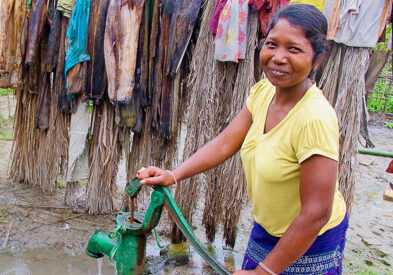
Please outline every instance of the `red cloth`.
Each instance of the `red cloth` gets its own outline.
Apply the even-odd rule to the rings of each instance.
[[[387,169],[386,168],[386,172],[391,173],[393,173],[393,160],[392,160],[389,165]]]
[[[280,8],[286,6],[289,2],[291,0],[249,0],[249,4],[254,12],[259,11],[259,16],[261,28],[262,36],[266,38],[267,32],[267,30],[268,26],[274,15]]]

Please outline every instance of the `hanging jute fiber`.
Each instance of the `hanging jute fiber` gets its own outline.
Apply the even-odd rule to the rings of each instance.
[[[206,1],[203,5],[203,16],[199,34],[192,58],[191,63],[190,81],[188,85],[187,104],[187,112],[185,115],[185,121],[187,121],[187,133],[185,141],[184,151],[182,157],[183,161],[192,155],[197,149],[203,145],[201,128],[205,127],[204,121],[200,116],[203,111],[200,106],[204,106],[204,94],[211,94],[211,90],[214,85],[215,70],[214,61],[214,48],[212,48],[213,40],[213,36],[208,31],[209,20],[214,7],[214,1]],[[188,223],[192,224],[193,220],[192,218],[200,196],[201,175],[183,181],[176,187],[175,199]],[[183,241],[184,237],[173,223],[171,235],[172,242],[177,243]]]
[[[92,137],[90,147],[89,164],[90,162],[87,190],[87,209],[90,214],[103,214],[113,212],[115,205],[115,196],[117,188],[116,181],[116,177],[122,149],[122,138],[124,135],[121,128],[118,127],[115,122],[115,107],[107,100],[103,100],[100,105],[94,106],[92,118],[93,120],[91,129]]]
[[[355,172],[358,167],[358,162],[357,153],[360,134],[360,128],[365,102],[365,76],[368,67],[370,56],[370,50],[366,48],[350,47],[342,44],[338,44],[332,41],[331,53],[322,74],[319,85],[331,104],[335,108],[338,118],[340,133],[339,187],[347,204],[349,214],[353,198],[356,179]]]
[[[214,36],[209,31],[209,22],[214,6],[214,1],[205,3],[200,31],[191,62],[191,69],[188,86],[190,92],[187,96],[188,104],[186,119],[188,128],[183,156],[183,161],[195,152],[195,151],[220,133],[243,106],[250,87],[255,83],[254,77],[254,55],[257,38],[257,17],[252,14],[248,32],[249,40],[247,59],[238,64],[232,63],[223,63],[215,61]],[[175,198],[187,220],[192,223],[192,216],[200,199],[204,200],[204,208],[202,222],[205,227],[207,239],[212,243],[221,221],[224,225],[224,235],[227,245],[233,247],[235,242],[236,230],[245,193],[245,183],[240,159],[238,155],[221,165],[201,175],[185,181],[177,188]],[[172,232],[172,241],[177,242],[182,240],[181,234],[173,225]],[[204,189],[204,197],[200,198],[200,192]]]
[[[26,50],[29,44],[34,45],[34,53],[25,54],[30,58],[31,63],[23,66],[22,89],[17,91],[17,105],[14,126],[15,135],[10,166],[10,177],[16,181],[39,186],[42,191],[53,191],[56,187],[59,176],[64,176],[68,155],[68,138],[69,116],[57,111],[58,95],[58,91],[54,88],[52,79],[56,79],[55,66],[51,58],[45,58],[50,55],[49,30],[49,25],[43,23],[40,31],[29,33],[28,37],[21,34],[22,44],[26,44],[22,41],[28,41]],[[33,20],[36,9],[31,9],[32,21],[28,23],[30,29],[34,28],[34,24],[39,24]],[[54,1],[50,1],[48,5],[52,11],[54,8]]]
[[[247,197],[246,182],[244,175],[242,163],[240,157],[240,153],[237,153],[223,164],[223,169],[218,181],[221,187],[221,191],[218,199],[222,202],[222,213],[223,235],[226,245],[233,248],[235,244],[237,232],[237,226],[241,216],[241,212],[245,198]],[[234,89],[229,103],[230,109],[228,120],[232,120],[241,110],[245,105],[247,97],[251,88],[255,84],[254,71],[254,63],[256,48],[258,44],[258,15],[250,12],[248,20],[248,28],[247,32],[248,42],[247,46],[246,59],[239,62],[237,75]]]

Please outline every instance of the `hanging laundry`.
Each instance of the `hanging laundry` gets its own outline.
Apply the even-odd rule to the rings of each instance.
[[[57,10],[61,11],[65,17],[70,17],[75,3],[75,0],[58,0],[57,6]]]
[[[168,60],[168,48],[170,31],[170,21],[177,8],[179,8],[177,0],[166,0],[160,7],[160,12],[158,44],[156,48],[156,52],[154,72],[154,97],[152,98],[153,116],[153,126],[160,130],[166,140],[170,138],[170,112],[171,102],[172,94],[167,91],[172,91],[173,87],[173,82],[171,78],[166,77],[165,72],[165,65]],[[162,104],[166,104],[166,110],[162,109]]]
[[[66,36],[67,37],[68,47],[65,59],[65,69],[67,93],[71,96],[80,92],[81,87],[85,86],[81,82],[85,81],[86,65],[84,61],[89,61],[91,57],[87,54],[86,47],[86,41],[90,7],[90,0],[77,0],[74,7]]]
[[[73,113],[76,109],[76,105],[71,99],[67,98],[67,91],[65,87],[66,83],[66,78],[64,73],[65,67],[66,45],[66,34],[69,26],[70,18],[63,16],[62,15],[60,37],[58,53],[56,70],[55,74],[53,90],[54,94],[58,95],[58,109],[66,113]]]
[[[216,0],[216,3],[210,20],[209,27],[209,31],[215,34],[217,33],[217,29],[219,21],[219,18],[224,7],[227,1],[228,0]]]
[[[154,106],[155,94],[157,84],[155,80],[157,76],[154,74],[155,68],[155,63],[157,59],[158,53],[158,47],[157,47],[159,36],[160,9],[160,5],[162,0],[154,0],[151,25],[151,29],[149,49],[149,69],[150,75],[148,79],[148,89],[147,94],[151,105]],[[154,107],[153,110],[154,112]]]
[[[137,53],[139,31],[143,10],[145,0],[112,0],[109,5],[108,9],[104,40],[104,48],[105,64],[108,80],[108,93],[109,97],[112,102],[120,102],[127,103],[131,98],[135,80],[135,72]]]
[[[27,6],[25,0],[1,0],[0,7],[0,87],[7,87],[16,88],[21,86],[22,58],[24,52],[22,47],[25,43],[22,44],[21,35],[23,32],[25,24],[27,25]]]
[[[35,116],[35,128],[39,129],[44,130],[49,128],[49,123],[50,117],[49,119],[50,111],[50,77],[49,73],[45,72],[42,72],[42,81],[40,82],[39,99]]]
[[[289,0],[249,0],[249,5],[253,6],[252,7],[253,12],[259,11],[259,16],[262,36],[266,38],[268,26],[274,15],[277,11],[279,9],[285,6],[289,3]]]
[[[237,62],[245,57],[247,41],[247,26],[248,8],[248,4],[246,0],[228,0],[224,8],[221,13],[217,29],[217,32],[215,40],[215,59],[223,62],[230,61]]]
[[[170,30],[168,46],[168,58],[166,64],[166,74],[173,78],[174,78],[178,70],[192,35],[197,17],[201,6],[201,0],[186,0],[178,1],[171,19],[170,26]]]
[[[97,101],[102,98],[107,87],[107,78],[105,69],[104,48],[104,39],[106,22],[107,12],[110,0],[103,0],[99,1],[94,1],[94,7],[91,13],[91,21],[88,28],[88,49],[91,56],[91,62],[89,62],[87,70],[87,78],[86,97],[93,100]]]
[[[174,80],[176,76],[193,32],[196,20],[201,4],[200,0],[195,1],[187,0],[168,0],[162,3],[161,7],[154,6],[153,20],[150,44],[150,54],[151,52],[150,65],[154,69],[153,77],[150,88],[151,92],[153,115],[153,126],[159,128],[163,137],[167,139],[171,138],[172,127],[176,122],[172,121],[175,101],[176,98]],[[152,44],[158,39],[157,46]]]
[[[131,128],[134,133],[140,133],[142,129],[143,117],[143,108],[148,106],[147,88],[149,73],[148,65],[149,59],[149,43],[151,27],[151,19],[153,10],[154,0],[146,0],[139,31],[137,57],[135,75],[135,82],[130,101],[125,104],[119,103],[116,110],[117,114],[116,115],[119,125]]]
[[[47,0],[38,0],[32,3],[32,8],[30,16],[28,32],[28,38],[27,47],[26,51],[25,64],[30,66],[33,65],[34,59],[43,29],[46,17],[47,9]]]
[[[328,39],[333,40],[338,43],[342,43],[349,46],[358,47],[375,47],[379,37],[382,33],[390,17],[392,2],[391,0],[354,0],[350,1],[340,0],[325,0],[324,9],[324,14],[329,22],[328,33]]]
[[[320,10],[322,12],[323,12],[324,4],[325,0],[290,0],[290,3],[296,3],[309,4],[314,6]]]
[[[140,103],[142,107],[147,107],[149,104],[148,88],[149,70],[149,58],[150,38],[152,26],[152,21],[154,4],[154,0],[147,0],[145,4],[145,8],[144,12],[143,21],[141,24],[139,37],[138,54],[137,66],[136,77],[136,85],[135,89],[139,91],[138,93],[140,96]]]
[[[57,63],[57,59],[59,51],[59,47],[61,31],[61,25],[63,14],[59,11],[54,11],[54,15],[52,21],[52,27],[51,25],[48,41],[48,43],[45,56],[45,60],[44,62],[45,66],[44,70],[47,72],[52,72],[55,70]]]
[[[68,161],[68,164],[66,176],[66,182],[76,182],[88,179],[88,149],[87,138],[91,120],[91,115],[89,111],[89,107],[87,103],[83,101],[82,96],[78,100],[78,106],[75,113],[71,115],[71,119],[69,131]]]

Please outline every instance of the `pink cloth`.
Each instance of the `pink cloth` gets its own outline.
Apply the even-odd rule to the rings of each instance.
[[[249,9],[247,0],[228,0],[220,16],[215,39],[215,60],[226,62],[228,61],[237,62],[241,59],[245,58],[247,42],[247,27],[248,11]]]
[[[224,7],[227,1],[228,0],[216,0],[215,8],[214,9],[210,20],[209,29],[213,34],[216,34],[219,21],[219,18]]]

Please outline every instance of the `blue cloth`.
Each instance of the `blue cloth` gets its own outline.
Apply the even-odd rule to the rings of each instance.
[[[87,30],[89,18],[90,4],[90,0],[77,0],[74,7],[69,25],[66,36],[68,43],[68,48],[65,59],[65,74],[67,78],[67,71],[78,63],[85,61],[89,61],[90,57],[87,53],[86,46]]]
[[[342,255],[345,244],[345,236],[348,225],[348,218],[346,214],[344,220],[337,226],[327,231],[316,239],[312,245],[303,256],[294,263],[283,272],[281,274],[342,274]],[[270,252],[273,249],[280,238],[271,235],[264,230],[262,226],[255,222],[254,224],[248,244],[248,246],[244,257],[242,269],[245,270],[254,270],[258,265]]]

